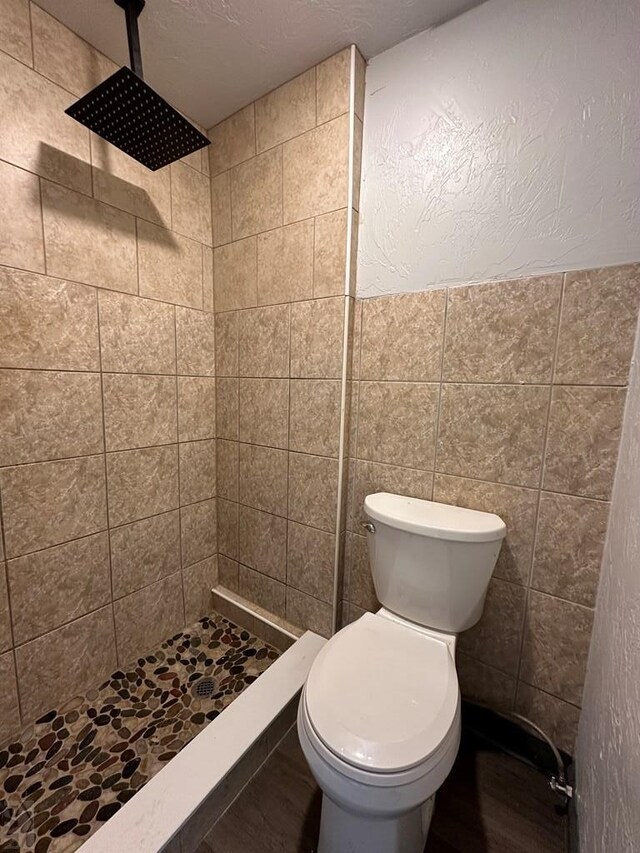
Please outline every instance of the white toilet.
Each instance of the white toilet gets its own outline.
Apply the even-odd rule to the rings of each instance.
[[[367,613],[334,635],[319,653],[310,670],[298,709],[298,736],[308,764],[323,793],[322,812],[318,853],[423,853],[436,792],[453,767],[460,741],[460,695],[455,666],[456,633],[472,627],[481,617],[486,591],[507,528],[497,515],[385,493],[368,495],[364,504],[371,570],[377,595],[383,607],[375,614]]]

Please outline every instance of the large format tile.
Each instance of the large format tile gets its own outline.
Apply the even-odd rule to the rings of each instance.
[[[0,652],[4,652],[7,649],[13,646],[11,619],[9,605],[8,588],[4,561],[0,565]],[[4,557],[4,553],[0,553],[0,557]]]
[[[130,374],[106,374],[102,376],[103,386],[105,439],[108,452],[177,442],[176,382],[174,377]]]
[[[32,2],[31,7],[31,18],[33,33],[34,68],[41,74],[57,83],[78,97],[82,96],[117,70],[115,64],[68,28]]]
[[[287,576],[287,523],[286,519],[244,506],[239,506],[239,545],[238,558],[241,563],[269,576],[284,582]]]
[[[211,143],[209,147],[209,154],[211,175],[214,176],[254,156],[256,152],[255,139],[254,103],[251,103],[214,127],[208,132]]]
[[[529,594],[520,673],[520,680],[573,704],[580,705],[593,619],[594,610],[531,590]]]
[[[94,194],[97,199],[146,220],[169,228],[171,224],[171,185],[169,168],[153,172],[93,133],[91,139],[92,170]]]
[[[53,630],[109,603],[111,594],[108,533],[102,532],[8,561],[7,567],[12,604],[14,640],[17,645]]]
[[[181,527],[182,566],[187,566],[213,555],[217,552],[217,515],[215,498],[197,503],[182,507],[180,511]]]
[[[107,525],[104,460],[102,455],[17,466],[0,470],[0,486],[2,494],[5,543],[8,558],[17,556],[105,529]]]
[[[361,533],[359,525],[365,518],[363,511],[364,500],[367,495],[379,492],[384,492],[429,500],[432,496],[433,484],[433,474],[420,470],[366,461],[357,460],[354,482],[354,490],[351,522],[351,529]]]
[[[436,468],[439,472],[531,487],[538,486],[542,461],[543,440],[548,405],[549,389],[541,386],[463,385],[445,384],[442,391]]]
[[[325,214],[315,218],[313,285],[313,294],[315,298],[341,295],[345,293],[346,258],[347,240],[347,209],[342,209]]]
[[[432,470],[434,465],[437,410],[440,389],[437,384],[389,382],[360,382],[359,398],[357,452],[359,458],[386,463]]]
[[[212,247],[202,245],[202,252],[203,295],[202,304],[203,310],[210,312],[214,312],[214,284],[213,251]]]
[[[462,653],[456,652],[456,669],[462,696],[469,701],[489,706],[494,709],[508,712],[512,712],[516,688],[516,679],[493,667],[482,663]]]
[[[0,268],[0,363],[2,367],[37,368],[60,370],[100,370],[96,291],[89,287],[29,273]]]
[[[176,374],[176,357],[174,308],[170,305],[125,294],[101,290],[98,294],[100,325],[100,344],[103,371],[133,373]]]
[[[446,294],[443,290],[411,294],[406,294],[363,300],[362,313],[362,344],[360,370],[360,378],[374,380],[439,381],[441,373]]]
[[[192,565],[184,570],[182,576],[185,613],[185,622],[189,625],[202,617],[211,613],[212,607],[212,596],[211,591],[218,583],[218,572],[217,557],[213,556]]]
[[[238,312],[218,313],[215,317],[216,353],[216,376],[238,376],[238,324],[239,316]]]
[[[116,654],[112,612],[110,605],[87,615],[36,639],[16,649],[17,672],[23,720],[31,720],[56,707],[65,700],[82,692],[93,684],[103,681],[116,667]]]
[[[351,64],[351,48],[345,48],[322,62],[316,66],[317,90],[317,120],[320,124],[335,118],[349,111]]]
[[[332,602],[334,573],[335,549],[335,535],[318,529],[289,521],[288,527],[287,552],[287,584],[326,602]]]
[[[273,448],[243,444],[239,445],[239,496],[240,502],[251,507],[282,516],[287,516],[287,452]]]
[[[181,505],[198,502],[215,496],[216,490],[216,443],[214,439],[180,443],[179,448],[180,484],[180,501]]]
[[[290,305],[275,306],[258,308],[240,313],[238,328],[238,367],[240,376],[251,377],[288,377],[289,370]]]
[[[110,525],[115,526],[177,508],[179,503],[178,466],[178,456],[177,445],[125,451],[107,454],[107,473]]]
[[[494,576],[527,586],[529,578],[534,542],[538,493],[532,489],[528,489],[436,474],[435,478],[433,499],[439,502],[497,514],[505,523],[507,529],[494,571]]]
[[[54,275],[119,291],[135,293],[138,287],[137,274],[136,239],[135,219],[129,214],[107,205],[46,181],[42,181],[42,195],[47,272]]]
[[[115,626],[118,652],[118,662],[122,667],[151,650],[165,638],[174,634],[182,627],[184,620],[181,574],[176,573],[115,602],[114,607]]]
[[[257,305],[257,241],[255,237],[249,237],[216,248],[214,252],[214,274],[215,310],[219,312],[251,307]]]
[[[114,598],[120,598],[154,582],[179,570],[181,563],[179,514],[177,510],[168,512],[118,527],[110,530],[111,566]]]
[[[218,549],[221,554],[232,560],[237,560],[238,554],[238,514],[239,504],[218,498],[217,503]]]
[[[213,314],[181,307],[176,307],[176,316],[177,373],[185,375],[215,376],[215,326]]]
[[[298,222],[257,235],[258,305],[266,305],[308,299],[312,298],[314,286],[314,224],[312,219]]]
[[[230,172],[224,172],[212,179],[211,186],[212,228],[213,246],[219,246],[231,242],[232,238],[231,219],[231,203]]]
[[[218,583],[227,589],[238,592],[239,576],[239,564],[235,561],[219,554],[217,559],[218,563]]]
[[[14,59],[0,52],[0,109],[3,119],[0,129],[0,158],[22,168],[87,195],[91,193],[90,147],[88,130],[64,114],[70,100],[68,93]]]
[[[566,384],[624,385],[627,381],[634,341],[640,296],[640,264],[566,273],[554,382]]]
[[[296,303],[291,306],[291,376],[298,378],[340,378],[342,370],[342,349],[344,325],[344,307],[345,301],[343,297],[336,297]]]
[[[173,230],[203,244],[212,245],[210,182],[209,177],[181,162],[173,162],[171,166],[171,200],[172,226]]]
[[[444,380],[457,382],[547,383],[551,378],[562,283],[561,274],[449,289],[448,296],[444,366]]]
[[[578,728],[580,710],[575,706],[524,683],[519,682],[515,704],[515,710],[543,728],[546,733],[550,736],[558,747],[573,755]]]
[[[236,501],[238,500],[239,478],[239,444],[234,441],[227,441],[218,439],[216,443],[217,447],[216,480],[217,495],[226,499]]]
[[[283,162],[284,224],[342,208],[347,206],[348,184],[349,122],[346,114],[283,144]]]
[[[240,564],[239,569],[239,594],[274,614],[285,618],[285,604],[286,586],[278,581]]]
[[[459,650],[468,655],[513,676],[517,675],[521,643],[526,591],[523,587],[512,584],[496,579],[490,581],[480,622],[459,636]]]
[[[28,65],[32,65],[31,25],[30,21],[29,0],[4,0],[2,8],[3,20],[3,25],[0,31],[0,49]]]
[[[42,228],[42,213],[38,178],[30,173],[4,162],[0,161],[0,194],[4,202],[0,208],[0,230],[2,237],[0,244],[0,264],[38,272],[45,272]]]
[[[276,148],[235,167],[231,173],[231,202],[233,239],[238,240],[282,225],[282,148]]]
[[[335,531],[336,522],[338,487],[338,463],[336,459],[297,453],[289,453],[289,519],[331,532]]]
[[[289,448],[293,450],[317,455],[338,456],[340,437],[341,386],[340,380],[292,380],[290,384],[290,421]]]
[[[206,377],[182,377],[178,377],[178,432],[180,441],[189,441],[201,439],[214,438],[216,426],[215,401],[215,379]]]
[[[594,607],[610,506],[606,503],[565,495],[560,495],[543,492],[541,497],[536,537],[532,579],[532,586],[541,591],[588,606]]]
[[[216,433],[217,437],[230,440],[238,440],[239,430],[239,380],[235,378],[217,378],[216,383]]]
[[[290,586],[286,590],[286,617],[289,622],[305,630],[310,630],[328,638],[332,632],[332,606],[325,601],[321,601]]]
[[[10,465],[65,457],[95,454],[103,451],[102,403],[99,374],[25,370],[0,370],[0,465]]]
[[[202,246],[195,241],[143,220],[138,220],[137,225],[140,295],[167,302],[194,308],[203,308],[203,261]]]
[[[289,381],[285,379],[239,379],[239,441],[254,444],[259,444],[275,447],[286,448],[288,443],[289,391]]]
[[[0,655],[0,682],[3,686],[0,696],[0,741],[4,742],[9,737],[18,733],[21,725],[17,691],[14,655],[12,650]]]
[[[280,86],[255,102],[256,139],[258,152],[262,152],[313,128],[316,120],[315,87],[315,68],[312,68]]]
[[[549,490],[602,499],[609,499],[612,488],[624,410],[625,390],[621,388],[582,387],[566,386],[553,388],[545,457],[544,478],[544,488]]]

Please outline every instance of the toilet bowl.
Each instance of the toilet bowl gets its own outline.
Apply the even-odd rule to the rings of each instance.
[[[324,795],[318,852],[383,853],[422,851],[426,840],[434,796],[455,762],[460,738],[460,698],[453,656],[455,638],[447,635],[437,636],[381,610],[375,615],[367,613],[330,639],[315,661],[304,688],[298,710],[298,736],[308,764]]]
[[[375,614],[367,613],[331,637],[311,666],[298,708],[298,735],[303,752],[323,795],[318,853],[423,853],[436,794],[453,766],[460,742],[460,694],[455,665],[456,634],[479,619],[487,587],[506,528],[497,516],[394,495],[380,494],[366,497],[367,530],[373,581],[383,607]]]

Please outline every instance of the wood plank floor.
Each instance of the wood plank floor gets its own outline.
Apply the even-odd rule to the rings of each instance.
[[[517,760],[467,740],[462,747],[452,773],[437,795],[435,812],[425,853],[566,853],[566,819],[555,813],[553,796],[543,776]],[[321,795],[308,769],[294,730],[209,834],[197,853],[315,853],[320,815]]]

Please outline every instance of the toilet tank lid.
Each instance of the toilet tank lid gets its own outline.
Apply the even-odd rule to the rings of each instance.
[[[506,532],[506,526],[500,517],[494,514],[441,503],[382,492],[366,496],[364,503],[365,513],[371,520],[386,524],[394,528],[434,538],[455,541],[480,542],[503,540]]]

